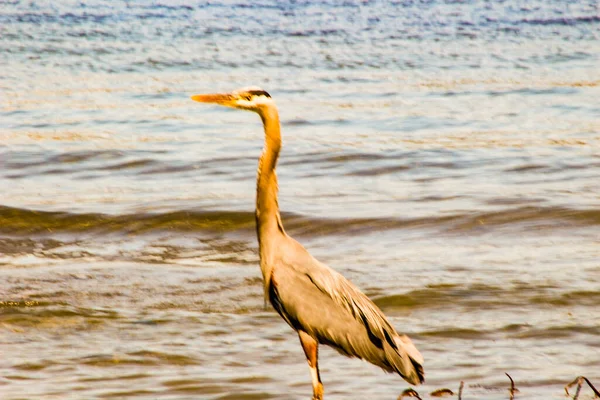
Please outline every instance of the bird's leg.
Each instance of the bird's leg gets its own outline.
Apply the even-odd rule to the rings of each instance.
[[[313,389],[313,400],[323,400],[323,395],[324,391],[322,382],[321,381],[318,366],[318,342],[307,333],[303,331],[298,331],[300,341],[306,356],[308,364],[310,369]]]

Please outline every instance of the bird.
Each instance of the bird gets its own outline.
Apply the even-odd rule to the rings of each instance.
[[[323,400],[324,390],[318,366],[318,344],[328,345],[347,357],[357,357],[377,366],[389,373],[396,373],[409,383],[416,385],[424,382],[423,358],[409,337],[397,332],[379,308],[353,284],[342,275],[315,258],[298,242],[287,234],[283,226],[278,204],[278,185],[276,168],[282,144],[281,129],[278,109],[270,94],[258,87],[248,87],[225,93],[200,94],[190,97],[195,101],[255,112],[260,116],[264,129],[264,147],[258,162],[255,217],[265,302],[269,301],[275,310],[297,333],[309,367],[312,381],[313,400]]]

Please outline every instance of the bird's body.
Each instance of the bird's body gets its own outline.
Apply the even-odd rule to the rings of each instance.
[[[355,286],[343,276],[311,256],[306,249],[285,232],[279,212],[277,198],[278,188],[275,170],[281,146],[281,138],[278,111],[269,94],[258,88],[249,88],[226,94],[197,95],[192,97],[195,101],[214,103],[254,111],[260,115],[264,125],[265,135],[265,144],[257,172],[256,224],[265,298],[291,327],[297,331],[310,368],[313,385],[313,399],[323,399],[323,386],[320,379],[317,361],[319,343],[331,346],[344,355],[363,359],[389,372],[396,372],[413,385],[424,381],[423,358],[407,336],[398,334],[377,306]]]

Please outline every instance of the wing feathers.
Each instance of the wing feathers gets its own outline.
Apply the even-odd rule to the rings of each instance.
[[[321,268],[316,268],[307,273],[310,280],[321,292],[326,294],[364,326],[370,342],[384,353],[384,360],[378,365],[389,372],[397,372],[411,383],[418,384],[424,382],[423,358],[410,339],[405,335],[399,335],[374,303],[349,281],[340,274],[321,263]],[[353,354],[362,358],[368,358],[357,354]]]
[[[423,383],[423,358],[407,336],[398,334],[379,309],[371,300],[343,276],[315,259],[295,240],[288,238],[280,249],[283,256],[278,262],[277,268],[273,268],[271,301],[275,308],[294,329],[304,331],[323,344],[331,346],[344,355],[360,358],[380,367],[386,371],[400,374],[404,379],[413,384]]]

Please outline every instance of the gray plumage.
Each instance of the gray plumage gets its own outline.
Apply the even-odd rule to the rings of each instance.
[[[313,258],[298,242],[286,235],[279,238],[278,248],[282,251],[275,261],[269,292],[271,303],[280,315],[296,330],[303,330],[323,344],[329,345],[344,355],[364,359],[388,372],[397,372],[412,384],[420,384],[422,377],[423,358],[407,336],[398,334],[375,304],[349,281],[340,274]]]
[[[360,358],[380,367],[387,372],[397,373],[407,381],[416,385],[424,381],[423,358],[407,336],[398,334],[377,306],[347,279],[310,255],[302,245],[286,234],[280,216],[277,201],[278,190],[275,169],[281,145],[281,138],[278,111],[269,94],[259,88],[246,88],[227,94],[193,95],[192,100],[249,110],[258,113],[263,121],[265,133],[265,146],[259,161],[257,177],[256,216],[261,270],[263,275],[265,297],[288,324],[297,331],[310,368],[313,384],[313,399],[323,399],[323,388],[318,369],[318,343],[331,346],[343,355]]]

